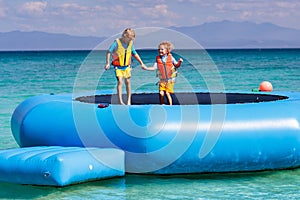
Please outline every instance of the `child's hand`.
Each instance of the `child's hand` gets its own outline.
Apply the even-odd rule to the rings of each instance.
[[[146,65],[142,64],[141,67],[143,70],[147,70],[148,69]]]
[[[108,70],[110,68],[110,64],[106,64],[104,68],[106,70]]]
[[[183,62],[183,59],[182,58],[178,59],[178,60],[176,65],[173,65],[177,68],[179,68],[180,67],[182,62]]]

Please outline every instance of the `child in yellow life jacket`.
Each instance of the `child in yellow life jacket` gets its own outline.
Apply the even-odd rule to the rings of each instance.
[[[176,68],[179,68],[183,60],[181,57],[177,62],[175,59],[172,55],[171,52],[172,51],[174,47],[172,43],[167,41],[164,41],[160,43],[158,47],[158,51],[159,55],[157,56],[156,57],[156,61],[153,67],[142,67],[143,69],[148,70],[158,70],[158,75],[160,80],[159,85],[159,90],[160,98],[159,96],[160,104],[164,104],[164,97],[166,94],[169,105],[172,105],[172,99],[171,94],[174,93],[174,86],[176,74]]]
[[[144,68],[146,67],[143,63],[140,57],[136,51],[133,44],[133,40],[135,39],[135,32],[132,28],[128,28],[123,31],[122,36],[122,37],[115,40],[108,50],[106,54],[106,61],[105,70],[109,69],[111,63],[112,64],[115,70],[116,77],[118,82],[117,86],[117,90],[119,101],[120,104],[124,105],[125,103],[123,102],[122,95],[122,90],[123,78],[125,81],[126,88],[127,94],[127,105],[131,105],[131,87],[130,83],[131,71],[130,63],[131,65],[131,59],[132,55],[141,65],[143,69]],[[110,63],[110,60],[112,56],[112,62]]]

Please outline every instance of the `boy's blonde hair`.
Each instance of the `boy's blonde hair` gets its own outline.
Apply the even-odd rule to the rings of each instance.
[[[130,28],[126,28],[123,32],[122,35],[123,39],[124,37],[128,38],[133,39],[135,38],[135,31],[134,30]]]
[[[158,49],[161,45],[164,46],[165,46],[169,53],[170,52],[174,49],[174,46],[171,42],[167,41],[163,41],[158,45]]]

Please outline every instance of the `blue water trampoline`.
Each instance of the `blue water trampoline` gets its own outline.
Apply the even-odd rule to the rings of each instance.
[[[125,151],[125,171],[129,173],[158,174],[172,174],[257,171],[293,168],[300,166],[300,93],[285,92],[279,93],[269,93],[253,92],[245,93],[199,92],[191,93],[179,92],[173,95],[173,106],[159,104],[157,93],[136,93],[132,95],[132,106],[118,105],[116,95],[100,91],[95,94],[74,94],[45,95],[37,96],[27,99],[18,106],[12,115],[11,124],[13,135],[20,147],[48,146],[114,148]]]

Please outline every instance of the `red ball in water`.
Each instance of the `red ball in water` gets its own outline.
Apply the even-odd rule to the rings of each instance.
[[[261,91],[268,92],[272,92],[273,88],[271,83],[267,81],[264,81],[260,83],[259,90]]]

